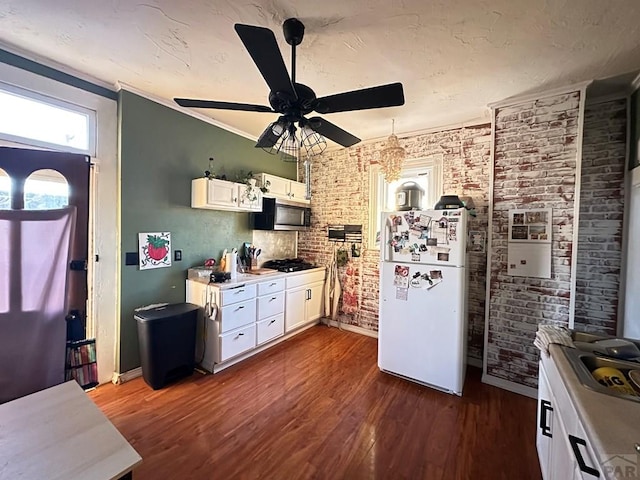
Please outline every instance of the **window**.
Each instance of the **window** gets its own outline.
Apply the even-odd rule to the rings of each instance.
[[[0,84],[0,138],[12,142],[23,143],[76,153],[95,154],[95,112],[78,106],[50,98],[8,85]]]
[[[54,170],[47,169],[35,171],[26,179],[24,187],[24,210],[31,210],[54,209],[66,207],[68,205],[69,195],[69,189],[67,181],[62,174]]]
[[[11,208],[11,200],[12,184],[11,179],[5,171],[0,167],[0,209],[6,210]]]
[[[436,155],[431,157],[406,161],[400,179],[388,184],[376,164],[370,170],[370,186],[371,198],[369,220],[369,242],[370,248],[380,248],[380,230],[381,212],[386,211],[395,211],[396,189],[406,181],[415,181],[425,192],[422,203],[422,209],[431,209],[442,195],[442,155]]]

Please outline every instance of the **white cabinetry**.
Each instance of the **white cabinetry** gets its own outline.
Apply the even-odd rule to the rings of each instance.
[[[261,211],[262,207],[262,191],[257,187],[252,187],[246,184],[235,183],[217,179],[199,178],[192,180],[192,188],[191,207],[196,208],[237,211]]]
[[[579,417],[572,403],[567,390],[551,357],[542,357],[540,362],[538,396],[538,424],[536,441],[543,479],[548,480],[563,480],[604,478],[598,467],[595,455],[590,445],[580,421]]]
[[[289,332],[302,326],[317,320],[322,317],[323,301],[323,292],[325,271],[304,273],[286,278],[285,315],[285,332]]]
[[[285,297],[284,290],[285,280],[282,278],[269,281],[258,283],[257,316],[256,330],[257,332],[257,344],[259,345],[278,337],[284,335],[284,309],[285,305],[284,298]]]
[[[265,195],[266,196],[298,201],[298,202],[309,203],[309,200],[305,199],[306,191],[306,187],[304,183],[299,182],[265,173],[261,173],[257,175],[258,183],[261,187],[267,185],[268,191]]]
[[[206,370],[213,371],[214,363],[220,363],[241,354],[254,348],[256,344],[256,332],[255,328],[256,314],[256,285],[242,285],[225,290],[194,281],[187,281],[187,301],[204,307],[213,305],[214,317],[209,317],[206,307],[204,318],[199,320],[196,338],[196,359]]]
[[[204,315],[199,319],[196,338],[196,362],[208,371],[217,372],[278,342],[280,338],[290,331],[317,321],[322,316],[322,305],[325,270],[317,270],[312,272],[302,273],[274,274],[266,278],[254,279],[233,284],[208,284],[195,280],[186,280],[186,301],[204,307]],[[285,317],[289,323],[285,333]],[[209,312],[214,312],[211,317]]]

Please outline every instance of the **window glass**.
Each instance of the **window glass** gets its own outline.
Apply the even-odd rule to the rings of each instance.
[[[11,209],[11,198],[12,184],[11,179],[5,171],[0,167],[0,209]]]
[[[0,94],[0,133],[3,138],[10,141],[30,140],[29,144],[63,146],[65,150],[90,153],[90,134],[93,117],[89,111],[71,105],[65,106],[56,104],[61,103],[51,99],[47,101],[34,94],[24,91],[16,92],[11,91],[2,86]]]
[[[415,181],[424,191],[421,209],[432,209],[441,194],[442,186],[442,155],[420,159],[413,159],[406,162],[399,180],[387,183],[377,166],[372,166],[370,173],[370,188],[371,198],[369,224],[369,242],[370,248],[380,248],[380,230],[381,212],[386,211],[396,211],[396,189],[406,181]]]
[[[30,175],[25,182],[24,191],[24,210],[37,210],[62,208],[68,206],[69,194],[69,188],[66,179],[58,172],[54,170],[38,170]]]

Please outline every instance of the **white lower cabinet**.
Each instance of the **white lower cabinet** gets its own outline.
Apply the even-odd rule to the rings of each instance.
[[[538,393],[537,432],[536,443],[542,474],[544,480],[592,480],[598,478],[604,478],[598,466],[594,452],[591,448],[577,413],[571,401],[566,388],[552,359],[544,357],[540,363]]]
[[[219,335],[219,355],[217,355],[216,363],[220,363],[232,358],[255,347],[256,343],[256,331],[253,323],[242,328],[224,333]]]
[[[262,282],[258,284],[258,304],[256,328],[258,345],[265,343],[284,334],[284,325],[285,295],[284,290],[285,282],[283,278],[278,280]]]
[[[257,345],[265,343],[284,334],[284,314],[282,313],[266,319],[258,321],[256,325],[257,337]]]
[[[322,317],[323,307],[324,271],[319,272],[303,273],[286,279],[285,314],[285,332],[289,332],[317,320]]]
[[[324,270],[300,274],[288,274],[255,283],[235,285],[225,288],[218,284],[207,284],[192,280],[187,280],[186,301],[205,307],[198,323],[196,339],[196,362],[209,371],[216,371],[216,364],[222,364],[242,355],[251,355],[252,351],[284,335],[286,319],[291,319],[292,326],[287,325],[287,332],[319,319],[322,314],[322,306],[324,279]],[[215,312],[213,318],[206,313],[211,311]],[[291,285],[291,291],[284,289]]]

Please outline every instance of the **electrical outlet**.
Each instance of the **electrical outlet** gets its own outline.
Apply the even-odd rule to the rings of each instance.
[[[182,261],[182,250],[175,250],[174,253],[174,261]]]

